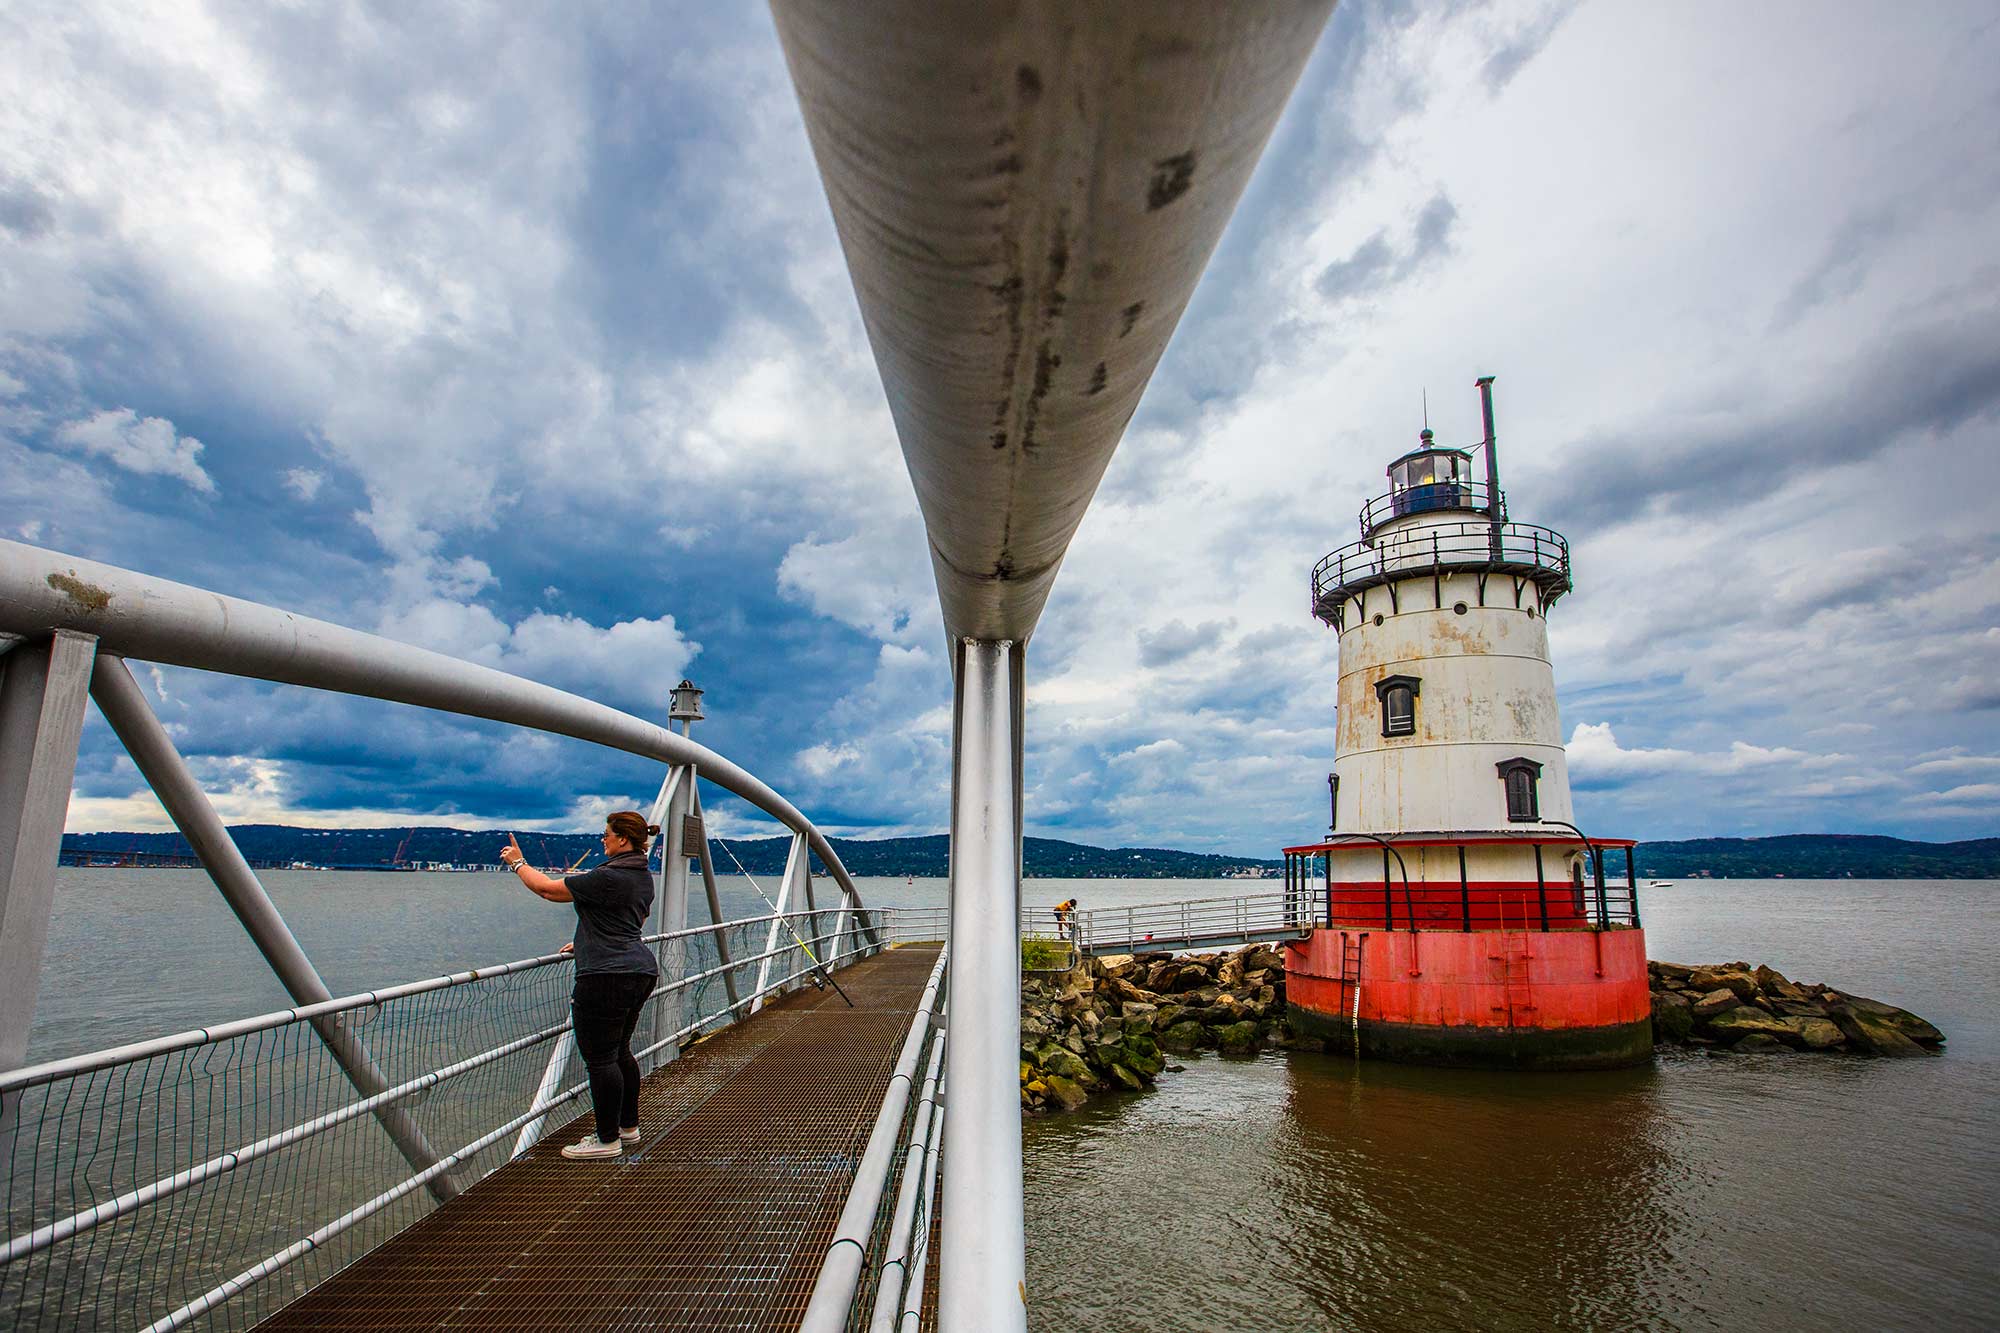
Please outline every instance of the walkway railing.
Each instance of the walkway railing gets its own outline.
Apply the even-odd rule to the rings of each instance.
[[[1280,891],[1229,898],[1200,899],[1122,907],[1081,910],[1076,914],[1075,935],[1078,948],[1085,953],[1098,953],[1199,948],[1301,937],[1318,923],[1300,911],[1304,905],[1298,895]]]
[[[0,1077],[7,1119],[0,1142],[7,1240],[0,1252],[0,1324],[10,1328],[179,1327],[201,1319],[212,1328],[248,1327],[434,1208],[429,1182],[446,1175],[462,1189],[524,1151],[536,1126],[566,1116],[587,1087],[581,1072],[550,1078],[567,1054],[572,960],[560,953],[452,974],[33,1066]],[[739,1017],[770,996],[832,975],[921,923],[898,926],[891,911],[828,909],[749,918],[648,938],[678,948],[684,966],[664,979],[646,1004],[657,1034],[645,1050],[652,1057]],[[366,1042],[388,1086],[374,1096],[359,1096],[314,1025],[330,1022]],[[400,1108],[439,1154],[436,1163],[414,1172],[378,1121],[384,1107]],[[763,948],[774,924],[781,942]]]

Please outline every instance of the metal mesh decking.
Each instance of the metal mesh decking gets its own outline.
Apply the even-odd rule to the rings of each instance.
[[[693,1049],[646,1080],[640,1102],[641,1145],[617,1161],[569,1162],[558,1153],[590,1124],[587,1113],[260,1326],[269,1329],[537,1329],[546,1327],[789,1330],[797,1326],[904,1036],[938,952],[936,945],[892,949],[836,974],[855,1009],[830,990],[797,992]]]

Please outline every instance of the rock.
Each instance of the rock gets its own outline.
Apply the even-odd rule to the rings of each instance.
[[[1841,995],[1841,1000],[1853,1008],[1886,1020],[1915,1042],[1943,1044],[1945,1036],[1939,1029],[1910,1012],[1882,1002],[1853,995]]]
[[[1125,1055],[1122,1061],[1143,1075],[1150,1077],[1158,1074],[1165,1065],[1159,1046],[1149,1034],[1132,1033],[1128,1035],[1123,1045]]]
[[[1282,973],[1284,969],[1284,959],[1282,953],[1267,946],[1258,945],[1246,950],[1242,956],[1243,966],[1246,972],[1261,969],[1268,969]]]
[[[1828,1006],[1828,1018],[1853,1045],[1871,1054],[1894,1057],[1905,1057],[1924,1054],[1924,1050],[1887,1018],[1857,1007],[1850,1003],[1838,1003]]]
[[[1110,1073],[1116,1082],[1133,1091],[1143,1091],[1148,1083],[1135,1072],[1122,1063],[1116,1063],[1110,1066]]]
[[[1152,1018],[1152,1027],[1156,1033],[1162,1031],[1185,1018],[1185,1011],[1180,1005],[1164,1004],[1158,1007]]]
[[[1047,1083],[1039,1079],[1035,1079],[1024,1083],[1023,1091],[1038,1097],[1046,1095],[1049,1090]]]
[[[1740,1000],[1734,991],[1724,988],[1718,988],[1700,996],[1691,1006],[1693,1017],[1698,1021],[1704,1021],[1738,1006]]]
[[[1672,981],[1687,981],[1696,969],[1685,965],[1662,961],[1649,961],[1648,966],[1650,975]]]
[[[1047,1020],[1037,1015],[1024,1015],[1021,1021],[1021,1031],[1024,1041],[1031,1038],[1041,1038],[1049,1036],[1052,1030]]]
[[[1824,1050],[1844,1044],[1845,1036],[1837,1025],[1825,1017],[1817,1015],[1809,1016],[1788,1015],[1780,1020],[1798,1034],[1798,1044],[1808,1050]]]
[[[1088,1102],[1088,1093],[1077,1083],[1066,1077],[1059,1075],[1052,1075],[1046,1080],[1048,1095],[1061,1105],[1064,1110],[1074,1110]]]
[[[1753,973],[1762,994],[1774,1000],[1802,1000],[1806,998],[1806,993],[1775,970],[1760,964]]]
[[[1076,1025],[1072,1025],[1066,1031],[1061,1040],[1061,1044],[1077,1055],[1082,1055],[1086,1048],[1084,1036]]]
[[[1682,1043],[1693,1033],[1695,1018],[1691,1003],[1683,996],[1670,992],[1656,992],[1652,998],[1652,1018],[1655,1043],[1676,1044]]]
[[[1121,1016],[1128,1024],[1142,1021],[1150,1024],[1153,1015],[1159,1012],[1159,1006],[1141,1001],[1126,1001],[1121,1006]]]
[[[1165,1049],[1184,1052],[1199,1049],[1206,1031],[1199,1022],[1192,1021],[1181,1021],[1158,1033],[1159,1044]]]
[[[1128,954],[1102,955],[1095,960],[1100,975],[1112,978],[1126,977],[1134,969],[1135,961],[1132,955]]]
[[[1730,1049],[1739,1053],[1770,1053],[1788,1051],[1788,1047],[1776,1037],[1762,1032],[1752,1032],[1739,1039]]]
[[[1220,1028],[1215,1035],[1219,1046],[1225,1053],[1246,1053],[1255,1049],[1257,1042],[1257,1026],[1255,1022],[1245,1020]]]
[[[1780,1019],[1748,1005],[1742,1005],[1715,1015],[1707,1021],[1705,1028],[1706,1034],[1739,1046],[1742,1038],[1752,1034],[1762,1034],[1781,1042],[1799,1041],[1799,1034],[1786,1025],[1786,1020]]]
[[[1692,986],[1706,993],[1725,987],[1733,992],[1742,1003],[1751,1003],[1761,994],[1756,977],[1746,966],[1732,964],[1727,966],[1695,969],[1689,980]]]
[[[1051,1076],[1059,1076],[1082,1082],[1090,1080],[1090,1071],[1080,1052],[1073,1052],[1061,1046],[1050,1049],[1040,1062],[1043,1069]]]

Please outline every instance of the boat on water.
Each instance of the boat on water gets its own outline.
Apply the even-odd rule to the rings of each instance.
[[[1652,879],[1648,881],[1648,888],[1655,888],[1672,887],[1676,882],[1671,880]]]

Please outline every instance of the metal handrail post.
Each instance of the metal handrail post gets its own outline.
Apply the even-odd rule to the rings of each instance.
[[[954,752],[949,997],[955,1090],[945,1124],[937,1326],[944,1330],[1026,1331],[1021,1122],[1017,1068],[1020,1033],[1020,938],[1021,848],[1019,819],[1022,646],[1009,640],[965,640],[955,645]]]
[[[96,644],[90,635],[59,631],[47,641],[21,645],[0,659],[0,1073],[19,1067],[25,1061],[53,904],[60,846],[74,774]],[[0,1108],[0,1119],[11,1123],[11,1115]]]
[[[685,972],[687,966],[686,941],[682,933],[688,925],[688,852],[685,839],[687,818],[692,808],[692,793],[697,781],[697,769],[692,764],[680,766],[681,779],[667,796],[664,818],[649,821],[661,825],[663,848],[659,896],[661,928],[671,937],[660,946],[657,956],[662,979],[673,979]],[[675,999],[675,1013],[665,1014],[663,1005],[654,1013],[652,1030],[656,1037],[661,1025],[672,1031],[679,1021],[679,996]],[[656,1068],[679,1058],[679,1043],[668,1043],[649,1067]]]
[[[731,963],[730,953],[706,829],[704,812],[697,783],[691,790],[690,797],[694,816],[701,825],[702,835],[697,841],[696,852],[711,920],[718,961],[726,966]],[[740,1000],[734,967],[727,967],[722,975],[726,991],[732,1004]]]
[[[301,1004],[313,1004],[334,998],[252,871],[143,696],[121,658],[100,653],[92,673],[90,690],[92,698],[252,939],[290,995]],[[309,1021],[350,1081],[365,1098],[385,1091],[390,1085],[361,1040],[338,1017],[326,1016]],[[420,1172],[437,1164],[441,1158],[407,1110],[383,1105],[375,1115],[404,1157]],[[459,1187],[442,1171],[426,1182],[440,1202],[455,1196]]]
[[[757,981],[749,1013],[754,1016],[764,1006],[771,968],[771,954],[776,949],[785,911],[790,898],[798,864],[804,849],[804,839],[795,834],[775,905],[778,916],[774,917],[765,948],[765,957],[759,969]]]

